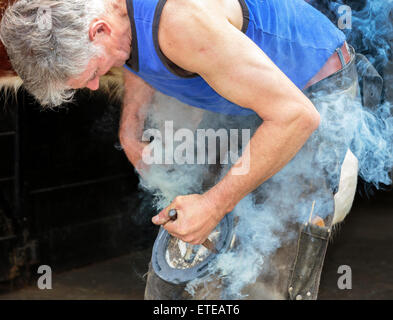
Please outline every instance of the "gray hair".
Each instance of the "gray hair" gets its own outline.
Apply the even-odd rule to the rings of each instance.
[[[0,27],[0,38],[5,46],[11,62],[14,69],[23,80],[25,88],[44,106],[53,107],[72,100],[74,91],[65,84],[69,79],[81,74],[86,68],[91,59],[102,50],[89,40],[89,30],[92,20],[101,16],[106,11],[105,0],[19,0],[5,11]]]

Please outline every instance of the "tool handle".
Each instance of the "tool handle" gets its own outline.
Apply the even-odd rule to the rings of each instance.
[[[170,220],[173,221],[177,220],[178,215],[177,214],[177,210],[175,209],[171,209],[168,214]]]

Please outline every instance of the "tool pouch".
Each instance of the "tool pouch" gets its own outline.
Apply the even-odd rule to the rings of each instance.
[[[362,96],[362,102],[363,106],[367,108],[374,109],[379,105],[383,88],[383,80],[382,78],[374,67],[364,55],[357,53],[356,56],[356,64],[359,77],[359,84]]]
[[[302,225],[298,242],[297,253],[291,275],[288,290],[290,300],[315,300],[317,297],[319,287],[320,277],[327,248],[328,242],[330,235],[330,229],[311,224]]]

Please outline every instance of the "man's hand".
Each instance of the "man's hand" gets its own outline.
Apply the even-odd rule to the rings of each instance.
[[[205,194],[192,194],[194,195],[178,196],[171,204],[152,219],[154,224],[161,225],[172,235],[185,242],[195,245],[203,243],[225,215],[226,212],[220,209],[217,203],[213,203]],[[168,214],[171,209],[176,209],[178,214],[177,221],[170,221]]]

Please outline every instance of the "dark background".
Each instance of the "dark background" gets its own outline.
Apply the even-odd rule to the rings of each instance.
[[[29,278],[30,269],[44,262],[59,271],[115,256],[150,245],[154,238],[155,229],[149,221],[153,213],[149,205],[149,195],[138,191],[138,179],[120,146],[117,135],[120,110],[119,104],[112,104],[104,94],[84,92],[78,93],[75,104],[71,104],[60,109],[43,111],[23,89],[16,98],[2,99],[0,103],[3,107],[0,117],[0,279],[5,284],[10,280],[26,282]]]

